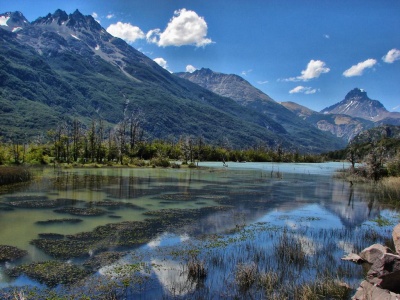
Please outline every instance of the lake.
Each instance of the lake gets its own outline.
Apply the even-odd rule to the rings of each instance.
[[[5,291],[17,287],[23,290],[35,287],[46,289],[46,281],[28,274],[12,275],[6,271],[18,266],[56,260],[91,270],[84,281],[62,288],[54,288],[58,293],[99,295],[110,293],[122,299],[184,298],[222,299],[239,297],[274,298],[300,298],[302,290],[317,289],[311,284],[320,280],[348,286],[352,293],[364,275],[364,267],[340,260],[346,253],[357,252],[376,242],[386,243],[390,238],[392,228],[399,219],[398,213],[379,204],[378,196],[370,186],[349,183],[333,177],[335,171],[349,166],[341,163],[303,164],[258,163],[229,163],[225,168],[222,163],[202,162],[199,169],[119,168],[75,169],[46,169],[38,172],[35,181],[0,190],[0,245],[9,245],[28,251],[28,255],[18,260],[0,264],[0,287]]]

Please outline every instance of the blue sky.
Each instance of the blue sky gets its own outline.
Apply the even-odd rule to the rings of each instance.
[[[329,1],[325,0],[270,0],[133,0],[129,1],[75,0],[64,1],[56,0],[17,0],[9,1],[1,0],[0,12],[21,11],[30,22],[59,8],[71,14],[78,8],[83,14],[94,16],[109,32],[122,38],[173,73],[205,67],[218,72],[240,75],[277,101],[293,101],[318,111],[344,99],[347,92],[356,87],[365,89],[371,99],[380,100],[389,111],[400,111],[400,0]]]

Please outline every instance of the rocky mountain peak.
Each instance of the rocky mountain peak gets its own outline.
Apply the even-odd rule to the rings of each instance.
[[[15,12],[7,12],[3,14],[0,14],[0,28],[7,30],[7,31],[16,32],[22,29],[28,25],[30,24],[21,12],[17,11]]]
[[[68,15],[66,12],[58,9],[52,14],[48,14],[47,16],[39,18],[31,24],[36,25],[45,25],[56,24],[60,26],[65,25],[71,29],[80,31],[83,29],[94,31],[98,31],[102,29],[99,23],[91,16],[84,16],[79,10],[75,10],[74,13]]]
[[[355,117],[361,118],[375,122],[377,122],[389,117],[393,118],[398,119],[397,114],[391,113],[388,112],[381,102],[377,100],[373,100],[368,97],[366,91],[356,88],[347,93],[345,99],[338,103],[324,109],[321,112],[325,114],[343,114]]]
[[[79,10],[75,10],[75,12],[74,13],[69,15],[69,20],[67,24],[68,27],[71,27],[75,29],[83,28],[97,31],[102,29],[100,24],[91,16],[90,15],[86,16],[83,15]]]
[[[345,100],[352,99],[369,99],[365,90],[357,88],[354,88],[354,89],[347,93],[346,97],[345,95]]]

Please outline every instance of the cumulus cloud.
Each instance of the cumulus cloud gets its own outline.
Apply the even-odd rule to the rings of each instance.
[[[107,32],[116,37],[122,38],[124,40],[129,43],[133,43],[134,42],[138,39],[143,39],[145,38],[145,34],[143,32],[139,27],[131,25],[132,24],[128,23],[117,22],[116,24],[112,24],[107,28]]]
[[[159,57],[160,58],[155,58],[154,61],[159,65],[165,69],[169,68],[168,67],[167,61],[163,58]]]
[[[364,61],[359,63],[356,65],[354,65],[348,69],[343,72],[343,75],[346,77],[360,76],[363,74],[364,70],[368,68],[371,68],[378,62],[374,59],[368,59]]]
[[[387,63],[392,63],[397,60],[400,60],[400,50],[394,48],[389,51],[388,52],[385,56],[382,57],[383,61]]]
[[[301,71],[301,75],[300,76],[288,78],[283,80],[284,81],[294,81],[292,82],[301,81],[307,81],[312,79],[317,78],[322,74],[324,73],[328,73],[330,70],[323,61],[319,60],[310,60],[305,70]]]
[[[291,94],[298,93],[310,94],[313,94],[317,92],[317,90],[310,87],[298,86],[288,92]]]
[[[114,17],[114,14],[109,14],[105,17],[108,19],[110,19]]]
[[[197,47],[206,46],[214,41],[207,37],[208,26],[203,17],[198,16],[196,12],[189,10],[183,9],[175,11],[173,17],[168,24],[164,32],[159,29],[154,29],[149,31],[146,36],[148,42],[156,44],[161,47],[172,46],[195,45]]]
[[[187,65],[186,68],[186,72],[192,73],[198,69],[192,65]]]

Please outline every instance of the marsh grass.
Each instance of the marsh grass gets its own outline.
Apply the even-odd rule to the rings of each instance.
[[[382,200],[381,201],[382,203],[389,204],[399,209],[400,205],[400,177],[387,177],[382,179],[381,179],[377,185],[377,189],[380,195]]]
[[[243,292],[249,290],[256,281],[259,275],[258,272],[257,267],[255,263],[252,263],[248,264],[238,264],[236,268],[235,276],[235,280],[239,288],[239,290]]]
[[[193,280],[193,281],[197,280],[201,280],[205,278],[207,276],[207,272],[204,261],[199,260],[197,257],[192,257],[189,261],[187,265],[188,273],[188,278]]]
[[[325,278],[320,278],[313,282],[309,283],[305,283],[294,290],[294,299],[302,300],[305,299],[310,300],[327,299],[346,299],[350,297],[351,291],[350,287],[346,284],[334,278],[327,277]]]
[[[0,167],[0,185],[4,185],[9,184],[24,182],[28,181],[32,179],[32,175],[30,171],[26,167],[16,166],[3,166],[5,167]]]

